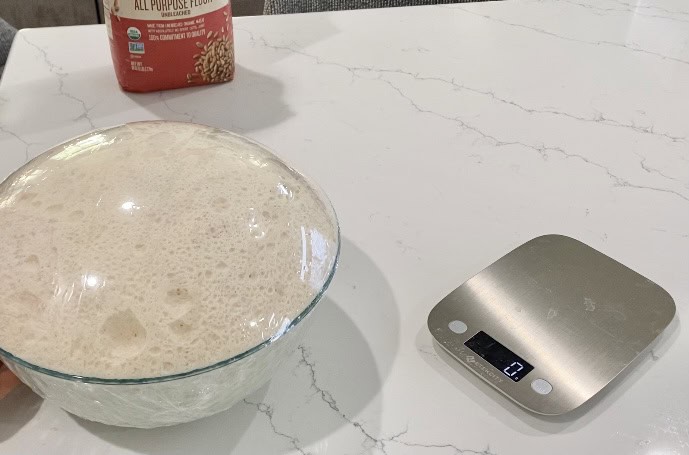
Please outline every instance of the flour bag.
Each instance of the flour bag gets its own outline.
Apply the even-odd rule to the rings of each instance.
[[[229,0],[103,0],[106,26],[115,70],[119,84],[126,91],[145,92],[224,82],[233,80],[235,67],[231,9]]]

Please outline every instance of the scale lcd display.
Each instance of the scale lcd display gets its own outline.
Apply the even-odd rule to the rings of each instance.
[[[487,334],[480,330],[476,335],[464,343],[468,348],[491,364],[505,375],[515,382],[519,381],[530,372],[534,369],[534,367]]]

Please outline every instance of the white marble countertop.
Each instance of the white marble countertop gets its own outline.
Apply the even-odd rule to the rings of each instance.
[[[0,178],[53,144],[97,127],[144,119],[190,120],[241,132],[261,141],[323,185],[338,211],[344,238],[341,265],[305,343],[270,384],[229,411],[188,425],[146,431],[110,427],[78,420],[22,388],[0,404],[0,454],[269,454],[276,453],[425,455],[534,453],[689,454],[689,335],[676,320],[636,368],[582,410],[560,419],[539,418],[524,411],[439,353],[424,325],[429,311],[449,291],[517,245],[542,233],[560,233],[576,237],[656,281],[675,297],[678,321],[689,319],[689,10],[686,1],[544,0],[235,19],[239,73],[232,84],[141,95],[118,90],[103,26],[24,30],[18,34],[0,86]]]

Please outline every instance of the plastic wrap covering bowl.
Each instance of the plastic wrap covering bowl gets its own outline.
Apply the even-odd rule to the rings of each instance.
[[[0,186],[0,359],[38,394],[79,417],[110,424],[143,428],[177,424],[223,411],[265,384],[301,341],[311,313],[332,279],[338,259],[340,240],[336,215],[323,193],[262,146],[235,134],[200,125],[161,121],[133,123],[93,132],[52,148],[13,173]]]

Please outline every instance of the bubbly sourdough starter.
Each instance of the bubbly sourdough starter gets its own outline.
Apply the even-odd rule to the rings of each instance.
[[[188,123],[140,122],[93,133],[57,147],[15,172],[0,187],[0,348],[35,365],[69,374],[105,378],[138,378],[178,373],[207,366],[241,353],[280,332],[310,304],[328,278],[337,255],[337,226],[330,208],[301,177],[258,146],[235,135]]]

